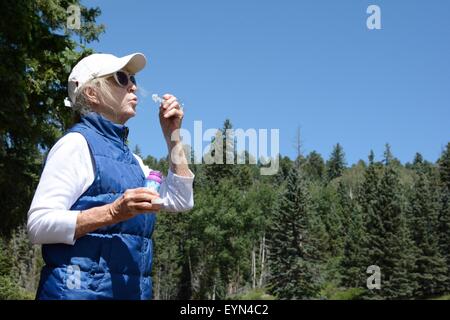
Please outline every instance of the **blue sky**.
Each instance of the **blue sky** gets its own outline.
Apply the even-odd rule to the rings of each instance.
[[[106,25],[106,31],[92,47],[97,51],[111,53],[120,56],[139,51],[146,54],[150,64],[136,77],[142,89],[137,116],[129,121],[131,146],[139,145],[144,155],[164,156],[167,152],[157,117],[158,109],[151,99],[151,94],[171,92],[184,102],[186,115],[182,126],[192,132],[194,120],[202,120],[203,129],[220,128],[227,117],[236,129],[280,129],[280,154],[292,157],[296,154],[293,143],[297,126],[301,128],[304,154],[315,150],[327,159],[337,141],[343,146],[348,164],[367,158],[370,149],[374,150],[377,159],[381,159],[385,143],[390,143],[395,156],[403,162],[411,161],[418,150],[429,161],[435,161],[450,138],[450,1],[444,0],[370,0],[223,0],[105,1],[84,0],[83,5],[100,7],[103,13],[97,21]],[[381,30],[369,30],[366,26],[367,8],[372,3],[381,8]]]

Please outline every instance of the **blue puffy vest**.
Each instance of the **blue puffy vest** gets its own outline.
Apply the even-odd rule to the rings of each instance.
[[[155,222],[155,214],[142,214],[123,222],[98,229],[78,239],[74,245],[58,244],[49,244],[41,246],[45,265],[42,270],[36,299],[152,299],[152,289],[151,271],[152,261],[152,235]],[[113,202],[127,190],[143,186],[145,178],[142,170],[126,143],[129,128],[114,123],[95,113],[90,113],[68,131],[82,133],[88,144],[93,162],[95,177],[93,184],[84,192],[71,208],[71,210],[84,210]]]

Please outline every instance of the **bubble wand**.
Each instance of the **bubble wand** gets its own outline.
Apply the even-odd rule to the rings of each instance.
[[[164,104],[165,100],[157,94],[152,94],[152,100],[156,103]],[[184,103],[181,103],[179,100],[180,109],[183,110],[184,106]]]

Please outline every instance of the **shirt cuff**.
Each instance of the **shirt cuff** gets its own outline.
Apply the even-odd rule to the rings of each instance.
[[[68,223],[66,227],[67,236],[66,243],[70,245],[74,245],[76,241],[75,236],[77,220],[78,214],[82,211],[69,211],[69,214],[70,218],[67,218]]]
[[[169,169],[167,176],[164,180],[164,186],[163,190],[161,194],[164,202],[163,209],[169,212],[181,212],[189,210],[193,207],[193,190],[194,174],[189,169],[190,176],[181,176],[174,173]]]
[[[171,169],[169,169],[167,177],[167,180],[170,180],[175,179],[185,183],[192,183],[194,180],[195,176],[189,168],[189,172],[191,176],[183,176],[175,174]]]
[[[81,212],[79,211],[70,210],[63,213],[60,213],[58,217],[55,217],[54,226],[55,224],[55,232],[54,234],[56,242],[59,242],[70,245],[74,245],[76,241],[74,238],[76,229],[77,216]]]

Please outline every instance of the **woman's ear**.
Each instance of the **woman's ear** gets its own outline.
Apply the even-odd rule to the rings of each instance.
[[[89,87],[86,87],[84,92],[85,96],[92,106],[97,106],[101,103],[100,102],[97,91],[92,87],[88,86]]]

